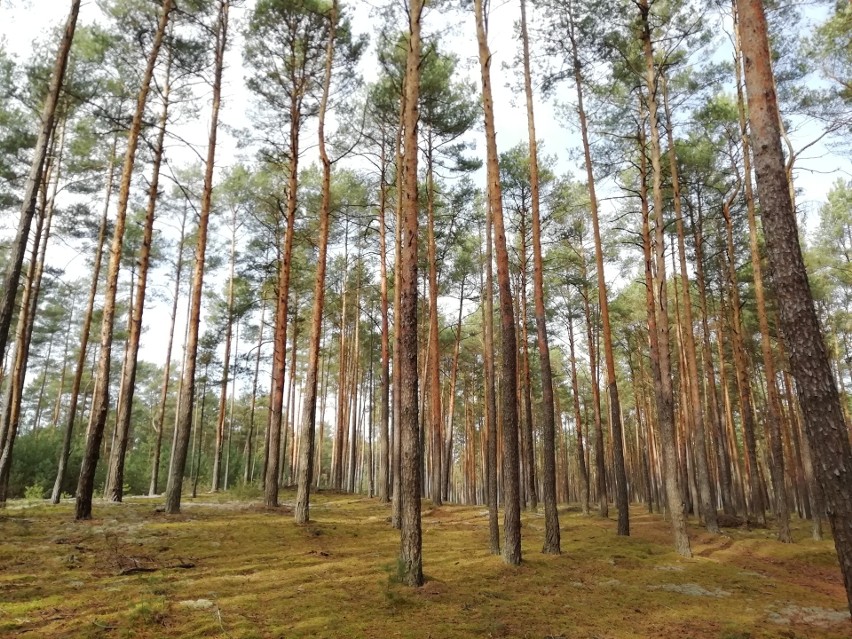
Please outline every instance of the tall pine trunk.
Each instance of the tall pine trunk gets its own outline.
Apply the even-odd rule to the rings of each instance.
[[[173,0],[164,0],[157,29],[145,69],[129,134],[123,167],[113,238],[111,243],[101,330],[100,354],[92,406],[93,421],[88,433],[85,451],[77,488],[75,518],[80,519],[90,519],[91,514],[95,475],[110,403],[109,398],[111,361],[117,289],[126,223],[126,218],[136,154],[149,91],[156,63],[173,7]]]
[[[503,432],[503,474],[504,534],[503,559],[509,565],[518,565],[521,561],[518,429],[517,360],[517,344],[506,235],[503,216],[502,198],[490,71],[492,59],[487,40],[486,0],[474,0],[473,7],[475,13],[481,74],[487,156],[488,196],[494,227],[501,324],[501,413]]]
[[[706,443],[706,436],[703,411],[700,394],[697,355],[693,329],[694,325],[690,282],[688,274],[679,175],[674,142],[672,117],[669,103],[666,77],[662,76],[662,90],[665,114],[668,121],[667,134],[670,176],[676,224],[680,277],[684,303],[681,330],[684,351],[687,367],[682,379],[688,378],[688,395],[692,421],[695,430],[693,439],[694,455],[701,515],[709,532],[717,534],[721,532],[718,524],[716,507],[712,489]]]
[[[166,352],[160,398],[154,423],[155,437],[154,447],[152,456],[151,477],[149,489],[149,497],[158,494],[159,488],[159,470],[161,455],[165,414],[170,383],[171,361],[180,292],[181,278],[184,264],[183,255],[185,243],[186,222],[188,207],[184,205],[180,226],[180,237],[177,247],[177,257],[174,276],[175,282],[170,319],[169,335]]]
[[[204,181],[198,227],[198,235],[190,297],[190,310],[188,318],[188,334],[175,442],[166,492],[165,512],[169,514],[178,514],[180,510],[183,480],[191,431],[195,392],[195,381],[207,239],[210,212],[212,207],[213,180],[225,53],[227,47],[229,0],[219,0],[215,39],[214,77],[211,116]]]
[[[598,291],[601,316],[610,410],[610,426],[613,444],[613,457],[616,480],[615,498],[618,515],[617,531],[619,535],[629,535],[629,510],[626,474],[624,456],[623,433],[620,398],[617,383],[616,376],[607,290],[605,277],[596,188],[584,101],[582,70],[576,37],[572,6],[569,1],[568,6],[570,23],[568,33],[571,44],[573,70],[578,102],[578,113],[584,153],[595,249]]]
[[[162,108],[154,150],[152,171],[141,246],[137,262],[138,267],[137,280],[124,366],[122,373],[121,392],[119,399],[119,411],[116,429],[116,441],[110,452],[108,479],[105,489],[105,498],[110,501],[121,502],[123,497],[124,467],[130,432],[133,401],[135,392],[138,354],[139,350],[153,236],[153,230],[159,193],[159,178],[164,152],[164,144],[168,119],[172,55],[169,49],[164,75],[162,103]]]
[[[645,96],[651,131],[651,157],[653,169],[653,186],[655,217],[655,245],[652,252],[647,191],[647,169],[645,127],[644,121],[645,109],[640,107],[640,134],[641,192],[643,220],[642,226],[650,340],[658,425],[662,454],[665,497],[673,532],[675,550],[684,557],[692,556],[684,516],[680,482],[678,478],[676,441],[670,356],[666,273],[665,269],[662,176],[655,93],[656,89],[656,72],[654,66],[650,32],[648,24],[648,4],[642,0],[640,11],[644,27],[643,32],[648,92]]]
[[[61,90],[64,80],[81,4],[81,0],[72,0],[64,31],[57,52],[44,105],[42,109],[39,128],[30,169],[24,185],[21,214],[16,234],[7,257],[7,266],[3,278],[0,296],[0,367],[5,359],[10,328],[15,309],[21,272],[30,234],[30,230],[35,211],[50,140],[53,134],[56,114]]]
[[[418,432],[417,302],[418,215],[419,211],[417,163],[418,157],[418,113],[420,86],[421,42],[421,21],[424,4],[423,0],[409,0],[408,7],[409,25],[403,127],[404,133],[402,177],[402,214],[400,264],[400,290],[398,351],[399,377],[398,397],[400,401],[399,432],[401,443],[400,475],[401,537],[400,576],[402,581],[410,586],[420,586],[423,582],[421,521],[421,490],[420,475],[421,453]]]
[[[779,115],[773,77],[765,16],[761,0],[737,0],[741,40],[745,63],[745,74],[750,126],[754,148],[755,170],[770,268],[778,303],[779,315],[804,416],[805,429],[814,459],[816,475],[820,485],[833,535],[851,612],[852,608],[852,492],[848,489],[852,481],[852,451],[835,381],[817,317],[799,242],[798,230],[780,142]]]

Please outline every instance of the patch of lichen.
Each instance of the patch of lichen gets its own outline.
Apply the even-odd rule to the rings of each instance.
[[[157,501],[130,498],[124,505],[96,504],[95,521],[73,522],[71,505],[10,505],[0,519],[0,636],[22,633],[35,637],[201,638],[356,637],[534,637],[682,637],[735,639],[786,636],[833,637],[848,635],[851,626],[792,623],[783,627],[768,621],[772,612],[790,605],[842,610],[846,603],[831,543],[811,541],[806,522],[795,522],[796,545],[779,544],[768,530],[735,530],[718,537],[691,526],[694,559],[682,559],[671,549],[668,525],[661,517],[633,509],[631,538],[614,535],[614,521],[581,515],[573,509],[560,511],[563,555],[541,555],[544,522],[540,513],[523,514],[523,565],[511,568],[488,552],[487,517],[482,507],[432,507],[424,501],[422,525],[425,586],[413,590],[400,584],[396,576],[399,535],[389,524],[390,508],[368,499],[325,492],[313,496],[311,524],[297,526],[287,505],[294,495],[283,492],[284,507],[272,511],[222,494],[187,502],[182,515],[173,518],[156,511]]]

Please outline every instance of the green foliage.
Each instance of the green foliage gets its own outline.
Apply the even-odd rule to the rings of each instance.
[[[24,494],[24,499],[29,500],[39,500],[44,499],[46,491],[44,484],[37,483],[26,487]]]

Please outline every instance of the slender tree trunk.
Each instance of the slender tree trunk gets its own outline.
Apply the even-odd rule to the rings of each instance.
[[[600,517],[608,518],[608,499],[606,477],[605,454],[601,410],[599,378],[598,372],[599,362],[597,355],[597,341],[595,337],[595,330],[591,307],[591,298],[589,282],[587,272],[585,251],[581,247],[579,252],[582,286],[580,292],[583,299],[584,317],[585,316],[592,395],[592,402],[595,433],[594,450],[597,490]]]
[[[159,193],[159,175],[164,153],[164,143],[168,118],[172,55],[170,49],[168,52],[163,85],[162,108],[154,150],[152,171],[142,241],[137,263],[138,269],[135,295],[126,350],[125,363],[122,373],[121,394],[118,401],[120,407],[116,429],[116,443],[111,449],[108,476],[111,480],[105,489],[105,498],[110,501],[121,502],[123,497],[124,467],[131,426],[132,408],[136,383],[137,365],[147,284],[154,224]]]
[[[396,211],[394,281],[394,362],[392,375],[393,395],[392,394],[393,417],[392,486],[393,490],[391,523],[394,528],[402,528],[402,490],[400,466],[401,460],[401,384],[399,358],[400,350],[400,336],[401,318],[400,314],[401,282],[402,229],[403,211],[403,131],[404,133],[407,94],[405,87],[406,78],[404,78],[400,102],[399,123],[396,135],[395,146],[396,176],[396,190],[397,194]]]
[[[683,295],[682,338],[686,364],[686,374],[683,378],[688,379],[688,395],[694,432],[693,452],[696,465],[696,472],[701,514],[708,532],[717,534],[721,532],[717,520],[717,513],[710,480],[710,474],[706,446],[706,436],[703,412],[699,388],[699,378],[695,340],[693,330],[694,325],[692,307],[690,282],[688,274],[679,176],[674,142],[672,117],[668,99],[668,87],[666,77],[662,75],[662,93],[666,118],[669,124],[667,131],[669,150],[669,166],[671,174],[672,196],[675,211],[681,284]]]
[[[487,19],[483,0],[473,0],[478,40],[481,73],[487,154],[488,198],[494,225],[498,283],[501,313],[501,375],[503,443],[504,561],[511,565],[519,565],[521,560],[520,500],[519,485],[518,424],[517,388],[517,345],[506,236],[503,217],[502,200],[490,73],[491,55],[488,45],[486,26]]]
[[[743,336],[743,327],[735,259],[735,250],[733,236],[733,223],[730,207],[737,193],[733,193],[723,205],[723,215],[726,226],[727,275],[730,294],[732,348],[741,410],[743,437],[747,465],[746,467],[749,485],[749,515],[765,524],[765,511],[762,493],[760,487],[760,472],[757,462],[754,410],[751,395],[751,387],[747,365]]]
[[[265,298],[262,302],[259,326],[258,341],[256,348],[255,361],[255,367],[252,386],[252,395],[249,413],[249,425],[244,452],[244,464],[243,483],[248,484],[253,480],[253,447],[255,422],[257,403],[257,390],[259,378],[261,355],[263,343],[266,303]]]
[[[523,410],[521,415],[520,424],[522,447],[522,476],[529,499],[529,505],[532,510],[536,510],[538,506],[535,471],[535,453],[533,433],[533,422],[531,392],[531,379],[529,367],[527,300],[526,294],[528,262],[526,242],[526,229],[525,212],[521,211],[520,230],[519,281],[516,291],[519,298],[518,305],[518,319],[521,347],[518,354],[520,367],[519,378]],[[521,496],[525,495],[522,489]]]
[[[171,361],[180,292],[181,277],[183,269],[183,254],[185,243],[186,220],[188,208],[185,204],[182,212],[180,231],[180,237],[177,248],[177,258],[175,268],[175,285],[172,304],[169,335],[166,353],[160,399],[154,425],[156,436],[152,459],[151,480],[149,488],[149,496],[159,494],[159,470],[162,446],[165,412],[168,399],[168,394],[170,383]]]
[[[15,309],[19,282],[30,233],[30,229],[35,211],[50,140],[53,134],[57,108],[77,23],[81,0],[72,0],[63,35],[58,48],[45,101],[42,109],[39,128],[31,166],[24,187],[21,214],[16,234],[11,246],[0,294],[0,363],[5,361],[7,343],[11,324]]]
[[[748,215],[751,257],[758,317],[761,336],[761,349],[767,385],[767,421],[772,459],[770,467],[775,498],[775,511],[777,522],[779,540],[786,543],[792,542],[785,479],[785,468],[781,435],[781,412],[774,358],[771,345],[762,272],[761,258],[759,249],[751,170],[750,143],[746,122],[745,103],[742,84],[741,49],[739,41],[739,32],[736,28],[737,11],[734,11],[735,29],[735,63],[739,120],[743,153],[743,164],[744,186]]]
[[[379,452],[377,482],[377,495],[380,503],[387,503],[390,499],[390,486],[389,482],[390,472],[389,464],[390,372],[389,329],[388,310],[387,244],[386,239],[387,230],[386,219],[387,195],[387,182],[386,178],[387,166],[385,139],[383,134],[381,154],[380,197],[378,210],[379,220],[379,242],[381,313],[381,366],[380,389]]]
[[[43,177],[38,206],[39,211],[33,242],[30,263],[27,271],[26,284],[22,297],[16,332],[13,366],[7,386],[2,409],[0,428],[0,505],[5,505],[11,468],[14,445],[19,428],[21,413],[21,404],[25,383],[35,316],[37,309],[45,258],[46,246],[49,241],[53,210],[53,202],[48,204],[47,192],[51,169],[51,160],[48,160]]]
[[[217,422],[212,474],[211,492],[217,492],[223,484],[222,467],[222,460],[225,442],[225,428],[229,374],[233,333],[234,287],[236,252],[237,208],[232,209],[231,230],[230,268],[227,307],[226,311],[225,346],[223,361],[223,369],[217,415]],[[226,475],[223,482],[227,483]]]
[[[431,134],[431,130],[427,134],[426,167],[427,211],[427,260],[429,267],[428,277],[429,291],[429,350],[427,355],[430,408],[429,412],[431,439],[430,443],[431,463],[430,484],[432,501],[435,506],[442,506],[441,486],[442,416],[440,370],[440,349],[438,319],[437,253],[436,249],[434,224],[435,212],[435,196]]]
[[[442,489],[444,501],[450,499],[450,482],[453,454],[454,420],[456,393],[455,391],[457,382],[461,338],[464,296],[464,290],[466,278],[466,273],[462,280],[460,288],[459,310],[457,323],[456,336],[451,374],[448,393],[449,395],[447,415],[447,434],[445,440],[445,448],[444,455],[445,463],[442,469]]]
[[[201,408],[195,415],[195,425],[196,437],[193,446],[194,448],[193,455],[190,459],[191,464],[194,457],[194,468],[191,473],[192,477],[192,484],[191,497],[194,499],[197,495],[197,489],[200,472],[200,468],[202,452],[204,421],[208,380],[209,362],[205,366],[204,375],[202,379],[202,391],[200,399]]]
[[[731,471],[731,460],[728,454],[727,441],[722,424],[722,413],[716,380],[711,347],[711,334],[708,322],[708,311],[704,267],[704,250],[703,221],[699,204],[699,217],[697,226],[690,213],[695,245],[695,261],[696,281],[698,288],[702,330],[702,355],[706,381],[705,399],[708,407],[715,434],[720,489],[723,512],[729,516],[735,513],[732,500],[733,493]]]
[[[583,431],[580,406],[578,381],[576,365],[573,326],[573,317],[569,317],[568,326],[571,372],[571,379],[576,430],[577,452],[580,483],[580,501],[583,515],[589,515],[590,487],[588,473],[585,456]]]
[[[359,418],[358,405],[358,391],[360,379],[360,369],[359,365],[360,357],[360,314],[361,280],[360,253],[356,265],[358,272],[356,280],[355,309],[355,332],[352,347],[353,354],[351,358],[350,392],[348,394],[348,401],[347,416],[351,425],[348,452],[348,473],[346,485],[350,492],[356,492],[355,477],[356,473],[357,445],[357,423]]]
[[[404,125],[404,154],[402,170],[402,212],[400,266],[399,344],[398,359],[400,369],[398,395],[400,401],[399,426],[401,445],[400,473],[401,535],[400,578],[408,586],[420,586],[423,582],[421,543],[420,500],[421,496],[420,473],[421,454],[418,433],[417,305],[418,203],[417,165],[418,155],[418,112],[420,85],[421,43],[421,21],[424,4],[423,0],[408,0],[409,32],[406,66]]]
[[[761,0],[736,0],[740,21],[741,40],[745,62],[745,76],[749,110],[749,119],[755,153],[755,169],[770,267],[778,303],[779,315],[790,357],[791,368],[797,383],[805,426],[834,539],[849,604],[852,612],[852,493],[849,489],[852,479],[852,452],[836,386],[815,309],[801,252],[794,208],[792,204],[780,141],[778,106],[773,81],[765,16]]]
[[[569,1],[569,37],[571,41],[573,69],[578,102],[578,114],[582,138],[595,246],[598,292],[604,342],[604,350],[607,372],[607,387],[609,395],[610,417],[610,426],[613,444],[613,457],[616,480],[615,500],[618,513],[618,525],[617,530],[619,535],[629,535],[629,518],[626,469],[624,462],[623,433],[620,398],[616,379],[611,327],[600,230],[598,204],[588,131],[587,119],[583,100],[584,96],[582,70],[576,37],[572,5]]]
[[[127,211],[136,152],[149,91],[156,63],[173,7],[173,0],[163,0],[158,26],[147,61],[128,138],[128,142],[122,172],[115,226],[110,251],[101,333],[100,357],[92,406],[94,419],[87,438],[85,451],[77,488],[75,518],[80,519],[90,519],[95,476],[103,435],[109,409],[110,374],[116,298]]]
[[[215,38],[215,60],[211,118],[203,189],[198,229],[198,235],[190,297],[191,306],[188,318],[189,332],[181,392],[180,407],[177,424],[176,443],[173,453],[173,464],[168,478],[165,509],[168,514],[179,514],[183,480],[192,423],[192,415],[195,393],[195,381],[202,295],[209,217],[212,203],[213,179],[225,52],[227,47],[228,23],[230,0],[220,0],[218,8],[218,19]]]
[[[648,87],[647,106],[651,127],[651,152],[654,180],[655,233],[656,247],[652,258],[646,178],[647,174],[646,146],[644,126],[644,110],[640,101],[640,141],[641,181],[640,186],[643,217],[642,231],[645,256],[645,269],[652,362],[663,467],[663,479],[667,506],[672,526],[675,547],[678,553],[687,557],[692,556],[685,523],[680,483],[678,477],[669,340],[664,249],[664,232],[662,190],[662,174],[655,94],[656,80],[648,21],[648,5],[643,0],[639,10],[643,21],[643,33]],[[653,272],[652,263],[657,269]]]
[[[485,485],[489,516],[489,545],[491,554],[500,554],[498,509],[497,458],[497,421],[494,359],[493,306],[492,215],[490,205],[486,204],[485,258],[484,262],[485,276],[483,313],[484,335],[483,353],[484,367],[484,396],[485,431],[487,439],[485,455]]]
[[[51,497],[52,504],[58,504],[61,496],[72,440],[74,423],[77,415],[77,408],[83,375],[85,371],[87,350],[99,280],[110,202],[113,189],[115,159],[117,142],[117,134],[112,141],[107,172],[107,181],[104,199],[104,205],[99,227],[94,256],[92,278],[80,338],[80,347],[70,396],[56,478]]]
[[[281,468],[279,454],[285,388],[286,346],[289,290],[290,284],[292,249],[297,203],[299,140],[301,121],[300,103],[297,92],[294,92],[290,107],[289,171],[287,205],[287,226],[281,254],[281,262],[278,275],[272,366],[272,381],[270,399],[270,416],[268,429],[268,453],[265,468],[264,487],[265,503],[268,508],[277,507],[279,479]]]

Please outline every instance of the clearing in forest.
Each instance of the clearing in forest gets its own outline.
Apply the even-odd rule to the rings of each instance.
[[[307,526],[295,526],[289,507],[295,495],[282,492],[284,507],[271,511],[224,494],[186,502],[183,515],[171,518],[157,511],[159,501],[132,498],[123,504],[96,503],[93,521],[74,522],[71,502],[54,507],[38,502],[12,502],[0,516],[0,635],[48,638],[291,638],[302,637],[353,638],[557,637],[570,638],[682,637],[728,639],[775,637],[839,638],[852,636],[843,587],[831,541],[812,542],[803,523],[794,525],[795,545],[777,543],[771,530],[725,529],[725,536],[712,536],[691,525],[695,559],[683,560],[671,549],[669,524],[636,508],[631,513],[631,538],[616,537],[614,521],[584,516],[572,509],[560,510],[563,555],[541,555],[544,521],[540,513],[523,514],[523,565],[513,569],[487,552],[487,512],[481,507],[445,506],[435,510],[424,504],[423,526],[425,586],[413,590],[396,582],[399,535],[389,524],[390,509],[365,498],[326,492],[317,494],[310,513],[316,520]]]

